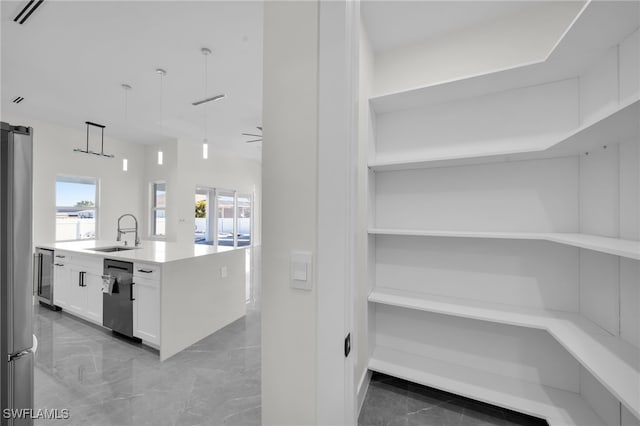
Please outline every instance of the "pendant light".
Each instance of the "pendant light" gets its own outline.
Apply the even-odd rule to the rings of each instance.
[[[86,154],[90,154],[102,157],[111,158],[115,156],[112,154],[104,154],[104,129],[106,126],[92,122],[86,121],[86,149],[76,148],[72,151]],[[99,152],[89,150],[89,131],[90,127],[96,127],[101,129],[101,151]]]
[[[207,99],[208,85],[208,56],[212,53],[210,49],[204,47],[201,48],[201,52],[204,57],[204,98]],[[204,160],[208,159],[208,154],[207,121],[208,103],[206,103],[204,110],[204,135],[202,147],[202,156]]]
[[[162,129],[163,123],[163,80],[166,75],[166,70],[161,68],[157,68],[155,72],[159,75],[160,83],[160,87],[159,94],[160,92],[159,101],[159,116],[160,126]],[[157,165],[163,165],[163,153],[160,149],[157,153]]]

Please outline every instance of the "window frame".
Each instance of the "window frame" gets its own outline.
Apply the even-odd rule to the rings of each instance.
[[[98,177],[90,176],[82,176],[66,174],[56,174],[56,178],[54,184],[55,212],[54,221],[54,238],[56,242],[92,241],[99,240],[100,206],[100,180]],[[58,193],[57,186],[58,182],[91,184],[95,185],[94,206],[95,207],[83,210],[94,210],[94,238],[78,239],[65,239],[67,240],[58,239],[58,233],[57,216],[59,207],[76,207],[74,206],[59,206],[57,201]]]
[[[153,240],[166,240],[166,227],[167,223],[166,219],[167,207],[167,182],[164,180],[159,180],[150,182],[149,187],[149,207],[150,205],[149,214],[150,219],[149,224],[149,238]],[[156,234],[156,213],[159,211],[163,211],[165,220],[165,234]],[[156,203],[156,186],[159,184],[164,185],[165,199],[165,203],[164,207],[158,207]]]

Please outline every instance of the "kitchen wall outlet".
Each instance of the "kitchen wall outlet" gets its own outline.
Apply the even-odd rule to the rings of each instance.
[[[290,286],[297,289],[308,290],[312,290],[312,253],[304,251],[292,251],[290,258]]]
[[[223,279],[228,277],[228,271],[227,266],[222,266],[220,269],[220,277],[223,278]]]

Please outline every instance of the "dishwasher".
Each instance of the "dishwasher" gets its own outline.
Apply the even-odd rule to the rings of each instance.
[[[111,259],[104,259],[104,265],[103,280],[106,284],[103,288],[103,325],[116,333],[127,337],[136,341],[142,341],[133,336],[133,304],[134,300],[133,291],[133,263]]]

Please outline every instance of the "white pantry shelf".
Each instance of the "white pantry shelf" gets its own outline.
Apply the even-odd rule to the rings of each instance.
[[[640,418],[640,355],[637,348],[610,334],[578,313],[526,308],[509,305],[485,302],[384,288],[376,288],[369,295],[368,300],[375,303],[471,319],[544,330],[557,340],[573,357],[599,381],[636,416]]]
[[[637,6],[632,2],[614,2],[587,1],[570,26],[546,57],[534,58],[529,62],[477,75],[471,75],[422,87],[377,96],[370,98],[370,105],[377,114],[419,107],[464,98],[475,97],[490,93],[575,77],[586,67],[602,56],[603,52],[633,32],[637,26]],[[601,30],[597,32],[593,31],[594,27]]]
[[[466,366],[458,365],[405,353],[394,349],[378,346],[369,360],[369,369],[404,379],[520,412],[546,419],[550,426],[590,426],[603,425],[604,423],[578,394],[480,371]]]
[[[612,144],[630,141],[638,138],[640,131],[639,119],[640,115],[640,99],[635,97],[593,118],[571,132],[548,134],[518,142],[506,141],[472,148],[466,147],[448,151],[439,150],[428,154],[407,154],[406,157],[398,156],[375,159],[369,162],[369,168],[377,172],[439,167],[447,167],[496,162],[512,161],[580,155],[598,149],[604,149],[603,141]]]
[[[430,237],[473,238],[527,240],[539,240],[552,242],[623,257],[632,259],[640,260],[640,241],[629,240],[578,233],[544,233],[522,232],[491,232],[457,231],[421,230],[411,229],[393,229],[371,228],[367,232],[372,235],[407,236]]]

